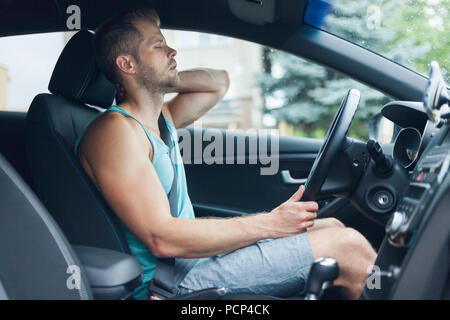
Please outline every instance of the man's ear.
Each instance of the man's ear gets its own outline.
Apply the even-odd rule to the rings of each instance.
[[[115,62],[117,67],[123,72],[130,75],[136,73],[136,63],[132,56],[128,55],[119,55],[118,57],[117,55]]]

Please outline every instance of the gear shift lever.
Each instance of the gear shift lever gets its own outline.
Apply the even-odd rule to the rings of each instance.
[[[306,287],[306,300],[319,300],[323,293],[323,290],[332,286],[334,281],[339,275],[339,269],[338,264],[336,260],[332,258],[323,257],[316,260],[313,264],[310,270],[309,276],[307,280]]]

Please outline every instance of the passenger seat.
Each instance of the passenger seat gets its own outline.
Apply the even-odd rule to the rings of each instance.
[[[82,266],[64,235],[41,203],[8,162],[0,154],[0,251],[1,255],[0,264],[0,297],[3,291],[3,299],[92,299],[92,294],[85,275],[80,268],[80,290],[68,289],[67,282],[71,274],[66,272],[70,266]]]
[[[121,299],[131,298],[134,290],[142,283],[142,269],[139,263],[132,256],[109,250],[98,248],[82,246],[71,246],[61,230],[36,196],[6,159],[0,153],[0,300],[11,299],[56,300]]]

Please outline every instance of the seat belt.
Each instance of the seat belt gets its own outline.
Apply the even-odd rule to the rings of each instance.
[[[167,258],[157,258],[155,274],[149,285],[149,290],[152,295],[168,298],[176,296],[178,291],[178,286],[187,274],[199,259]],[[175,163],[175,152],[174,143],[171,138],[165,119],[161,113],[158,120],[158,124],[161,137],[164,142],[169,148],[169,155],[172,165],[174,174],[171,188],[168,195],[169,204],[172,217],[177,218],[178,216],[177,178]]]
[[[178,208],[177,185],[177,177],[175,165],[175,154],[173,143],[166,123],[161,112],[158,121],[158,125],[160,132],[161,137],[164,142],[169,148],[169,156],[171,160],[173,171],[173,179],[170,191],[169,192],[168,197],[170,208],[171,215],[176,219],[178,215]]]

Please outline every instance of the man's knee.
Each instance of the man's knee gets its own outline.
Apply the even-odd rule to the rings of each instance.
[[[313,226],[309,228],[308,229],[309,232],[312,231],[325,228],[345,228],[345,226],[342,222],[335,218],[325,218],[321,219],[316,219]]]
[[[309,237],[314,254],[316,258],[323,256],[328,256],[336,258],[349,255],[356,256],[360,251],[361,253],[372,249],[370,245],[363,235],[355,229],[347,227],[335,227],[333,228],[322,229],[313,231],[309,234]]]
[[[372,261],[373,264],[377,254],[367,239],[358,231],[352,228],[345,227],[347,228],[341,229],[342,233],[340,241],[340,246],[339,251],[343,251],[352,252],[354,258],[360,261]]]
[[[359,244],[362,242],[364,242],[365,238],[356,230],[352,228],[348,227],[347,227],[342,230],[342,235],[340,241],[344,244],[342,245],[351,247]]]
[[[335,281],[335,285],[342,286],[348,290],[349,297],[356,298],[361,294],[363,280],[367,273],[368,267],[372,265],[375,261],[376,255],[370,244],[360,232],[352,228],[345,227],[343,228],[331,228],[312,231],[309,235],[311,245],[315,259],[322,257],[331,257],[336,259],[339,265],[340,271],[340,277]]]
[[[329,222],[332,227],[341,228],[345,228],[345,225],[339,220],[335,218],[328,218],[330,222]]]

